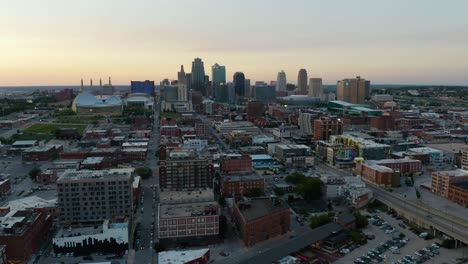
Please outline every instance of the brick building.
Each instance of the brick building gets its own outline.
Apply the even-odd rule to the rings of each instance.
[[[161,190],[178,190],[186,188],[204,188],[213,186],[214,170],[211,158],[209,159],[197,156],[195,151],[190,149],[183,149],[181,150],[174,150],[170,152],[166,160],[161,160],[159,169],[160,181],[160,186]]]
[[[179,136],[181,135],[181,131],[179,127],[177,125],[173,126],[165,125],[167,126],[161,126],[160,129],[160,134],[162,135],[175,136]]]
[[[35,252],[39,249],[40,243],[44,237],[46,237],[52,226],[52,216],[33,210],[11,210],[8,208],[0,210],[0,244],[6,245],[6,249],[8,260],[12,262],[26,263]]]
[[[444,197],[449,198],[450,186],[455,183],[459,183],[468,182],[468,171],[457,169],[459,170],[433,172],[431,179],[431,192]]]
[[[210,127],[208,124],[200,122],[201,123],[196,123],[194,126],[196,136],[202,138],[204,138],[210,136],[211,132],[210,131]]]
[[[48,145],[40,147],[38,146],[27,149],[22,152],[22,160],[25,161],[43,161],[50,160],[58,158],[60,150],[64,150],[62,146]]]
[[[247,116],[247,120],[252,121],[259,118],[262,118],[263,114],[264,114],[265,110],[263,103],[260,101],[255,100],[247,102],[246,109]]]
[[[158,222],[160,243],[167,246],[174,245],[180,245],[180,243],[197,244],[205,244],[218,239],[219,229],[219,220],[220,212],[218,203],[214,201],[214,195],[212,189],[204,190],[199,189],[192,191],[164,191],[160,193],[159,217]]]
[[[355,163],[354,174],[361,176],[365,180],[380,186],[389,187],[396,187],[400,185],[400,176],[405,175],[409,176],[412,175],[418,175],[421,171],[421,161],[405,158],[403,159],[396,159],[374,160],[369,160],[365,161],[359,160]]]
[[[4,180],[0,180],[0,197],[4,197],[8,195],[10,193],[11,189],[11,183],[10,179],[2,179]]]
[[[468,181],[466,182],[453,183],[449,185],[448,199],[465,207],[468,207]]]
[[[38,176],[37,174],[36,181],[40,184],[46,184],[44,185],[56,183],[57,178],[58,180],[57,172],[52,170],[44,170],[46,171],[41,171],[41,174],[40,172]]]
[[[393,117],[389,115],[383,115],[379,117],[371,117],[370,119],[370,123],[371,127],[375,129],[384,131],[393,130],[395,129],[395,121]]]
[[[333,116],[331,117],[322,117],[319,119],[314,120],[314,125],[313,129],[314,133],[314,140],[328,140],[331,135],[339,135],[343,133],[343,122],[338,118]]]
[[[262,198],[255,198],[253,199],[245,199],[233,203],[233,218],[237,225],[241,236],[246,246],[252,246],[257,243],[288,232],[290,228],[290,209],[284,202],[278,199]]]
[[[264,192],[265,183],[265,179],[255,174],[250,175],[246,175],[232,176],[223,175],[221,178],[221,192],[224,197],[232,197],[238,195],[248,195],[252,194],[252,189],[258,189]]]
[[[221,172],[226,173],[236,173],[250,171],[252,170],[252,161],[251,157],[247,155],[233,154],[226,154],[221,157],[220,164],[220,168]]]

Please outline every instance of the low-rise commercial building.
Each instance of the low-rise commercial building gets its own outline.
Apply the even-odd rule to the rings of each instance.
[[[468,171],[457,169],[459,170],[445,171],[438,171],[432,173],[431,184],[431,192],[444,197],[447,198],[449,197],[450,185],[455,183],[459,183],[468,182]]]
[[[9,262],[26,263],[35,252],[39,249],[40,243],[44,237],[46,237],[52,226],[52,218],[51,216],[38,211],[30,210],[20,210],[18,211],[7,208],[0,210],[0,245],[6,245],[6,251]]]
[[[374,160],[369,160],[365,161],[361,159],[356,161],[355,165],[354,174],[361,176],[365,180],[372,183],[380,186],[389,187],[398,187],[400,184],[400,176],[404,175],[407,176],[416,175],[421,172],[421,162],[418,160],[414,160],[406,158],[402,159],[396,159]]]
[[[467,182],[463,182],[453,183],[449,185],[448,199],[452,201],[465,207],[468,207],[468,180]]]
[[[242,196],[244,195],[248,195],[252,194],[253,190],[256,189],[260,190],[263,194],[265,185],[265,179],[262,177],[255,174],[250,175],[243,175],[231,176],[223,175],[221,178],[221,192],[224,197],[232,197],[238,195]]]
[[[11,183],[10,179],[3,179],[1,180],[0,181],[0,197],[4,197],[8,195],[10,193],[11,189]]]
[[[219,229],[219,220],[220,212],[218,203],[214,201],[213,190],[204,190],[182,191],[178,192],[174,191],[165,191],[161,192],[160,203],[158,210],[158,223],[160,243],[164,245],[174,245],[183,243],[192,244],[206,244],[218,239]]]
[[[366,139],[348,134],[344,135],[332,136],[330,138],[330,142],[336,144],[341,144],[348,147],[353,147],[357,153],[359,157],[366,159],[371,159],[376,160],[389,158],[391,147],[390,145],[377,143],[371,140]]]
[[[209,262],[210,258],[210,249],[206,248],[207,249],[184,250],[179,250],[163,251],[158,253],[158,263],[161,264],[204,264]]]
[[[252,199],[244,199],[233,203],[233,217],[239,229],[240,234],[246,246],[252,246],[257,243],[288,232],[290,228],[290,209],[284,202],[279,199],[273,198],[256,198]]]
[[[226,173],[235,173],[251,171],[252,169],[252,159],[251,157],[247,155],[235,154],[225,154],[221,156],[220,163],[220,168],[221,172]]]
[[[84,226],[73,228],[69,227],[69,228],[64,227],[59,230],[53,239],[53,249],[55,253],[74,253],[77,255],[88,255],[93,253],[100,252],[111,254],[123,255],[129,248],[129,230],[128,222],[125,220],[105,220],[99,225]]]

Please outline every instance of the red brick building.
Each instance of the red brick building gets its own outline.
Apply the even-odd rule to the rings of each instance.
[[[329,139],[331,135],[339,135],[343,133],[343,123],[340,118],[334,117],[322,117],[319,119],[314,120],[314,140],[318,141],[319,140],[327,140]]]
[[[238,195],[248,195],[252,194],[252,189],[258,189],[264,192],[265,183],[265,179],[255,174],[251,175],[229,176],[223,175],[221,181],[222,183],[221,188],[221,192],[224,197],[232,197]]]
[[[251,157],[247,155],[233,154],[226,154],[221,157],[220,164],[220,168],[221,172],[226,173],[235,173],[251,171],[252,169],[252,161]]]
[[[176,136],[180,136],[181,135],[181,131],[178,126],[172,126],[166,125],[168,126],[161,126],[160,129],[160,135]]]
[[[453,183],[449,185],[448,199],[465,207],[468,207],[468,182],[459,182],[457,183]]]
[[[375,117],[371,117],[370,119],[370,123],[371,127],[376,129],[384,131],[393,130],[395,129],[395,121],[393,117],[389,115],[382,115],[384,116]]]
[[[3,197],[9,194],[7,193],[10,193],[11,189],[11,183],[10,179],[3,179],[5,180],[0,180],[0,197]]]
[[[355,174],[361,176],[365,180],[380,186],[389,187],[396,187],[400,185],[400,175],[418,175],[421,171],[421,161],[405,158],[403,159],[396,159],[374,160],[370,160],[363,162],[356,162],[354,172]]]
[[[247,116],[247,120],[252,121],[256,119],[262,118],[263,114],[264,114],[265,110],[263,103],[260,101],[255,100],[247,102],[246,109]]]
[[[25,161],[45,161],[55,159],[59,157],[59,152],[64,149],[63,148],[62,146],[48,145],[40,147],[38,146],[27,149],[22,152],[22,160]]]
[[[278,199],[264,198],[255,198],[253,199],[243,200],[233,203],[233,218],[237,225],[241,236],[246,246],[251,246],[259,242],[287,233],[290,228],[290,209],[284,202]]]
[[[38,176],[37,174],[36,181],[40,184],[46,184],[44,185],[56,183],[58,177],[56,171],[48,170],[41,172]]]
[[[15,261],[21,263],[26,263],[32,255],[39,249],[40,243],[44,237],[48,234],[52,226],[52,217],[39,211],[27,210],[11,211],[7,208],[0,211],[0,224],[2,227],[0,231],[0,244],[6,245],[7,249],[7,256],[9,261]]]
[[[202,138],[204,138],[210,136],[210,128],[208,124],[199,122],[201,123],[196,123],[194,127],[196,136]]]

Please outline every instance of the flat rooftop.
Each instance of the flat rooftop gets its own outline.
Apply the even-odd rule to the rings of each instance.
[[[134,168],[118,168],[120,169],[98,170],[73,170],[71,169],[65,170],[63,174],[58,178],[57,183],[68,181],[90,180],[111,179],[128,179],[133,175]]]
[[[232,182],[249,181],[260,180],[264,180],[264,178],[258,175],[254,174],[249,174],[251,175],[241,175],[225,176],[221,177],[224,179],[221,181],[226,182]]]
[[[195,202],[214,201],[214,194],[212,189],[198,189],[200,190],[182,191],[165,191],[160,193],[160,203],[163,204],[187,203],[191,202]]]
[[[80,163],[83,165],[89,165],[101,163],[104,159],[104,157],[88,157]]]
[[[258,199],[253,199],[246,201],[242,201],[238,202],[237,206],[240,210],[242,214],[247,221],[251,221],[269,214],[277,210],[282,209],[289,209],[289,207],[282,201],[278,199],[276,200],[276,204],[269,198],[256,198]]]
[[[186,217],[195,216],[210,215],[214,215],[218,214],[218,203],[213,201],[208,202],[185,203],[173,204],[160,204],[160,218],[164,219],[165,218]]]
[[[17,211],[32,208],[45,208],[56,207],[57,205],[57,198],[51,200],[47,200],[39,197],[37,196],[30,196],[24,198],[10,201],[1,208],[10,208],[11,211]]]
[[[464,149],[466,149],[468,148],[468,144],[462,143],[447,143],[443,144],[425,144],[426,147],[430,147],[431,148],[440,150],[447,153],[451,153],[455,154]]]
[[[443,175],[447,175],[451,177],[463,177],[468,176],[468,172],[467,170],[457,169],[458,170],[442,171],[437,171],[433,173],[435,173]]]
[[[181,251],[174,251],[176,250],[159,252],[158,255],[158,263],[161,264],[184,264],[196,259],[197,259],[203,256],[208,252],[210,251],[208,248],[206,249],[187,250]]]

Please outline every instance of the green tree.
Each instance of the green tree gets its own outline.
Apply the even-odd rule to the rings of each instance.
[[[226,201],[224,197],[222,196],[220,196],[218,200],[219,204],[224,207],[224,206],[226,203]]]
[[[368,219],[364,216],[358,211],[357,211],[353,213],[353,214],[356,219],[356,227],[359,228],[363,228],[367,226],[368,224]]]
[[[301,207],[300,209],[299,207],[298,213],[303,216],[305,216],[305,217],[309,215],[309,213],[305,207]]]
[[[326,214],[321,214],[323,215],[315,216],[311,216],[310,221],[310,228],[312,228],[313,229],[326,224],[330,222],[331,221],[329,216]]]
[[[361,241],[362,239],[362,233],[354,230],[350,230],[346,232],[348,233],[347,234],[351,237],[352,241],[356,243],[357,242]]]
[[[400,238],[404,238],[406,235],[402,232],[400,232],[399,237]]]
[[[324,184],[319,178],[308,177],[303,174],[298,172],[294,172],[287,176],[285,179],[286,182],[296,185],[296,192],[300,195],[307,201],[319,200],[322,196],[323,191],[322,188]]]
[[[140,176],[144,179],[146,179],[152,176],[152,170],[148,167],[139,167],[135,169],[135,173]]]
[[[278,187],[274,188],[274,191],[277,196],[281,196],[285,194],[284,190],[281,188]]]
[[[419,190],[416,189],[416,186],[415,189],[417,199],[421,199],[421,195],[419,191]]]
[[[35,167],[34,168],[30,170],[29,174],[30,178],[34,181],[36,181],[37,176],[41,173],[41,170],[39,168]]]

